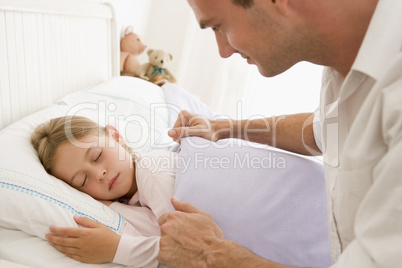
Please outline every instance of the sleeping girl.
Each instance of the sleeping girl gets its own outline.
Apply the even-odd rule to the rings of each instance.
[[[169,199],[173,196],[175,173],[176,153],[159,150],[137,156],[125,143],[121,134],[113,126],[102,127],[88,118],[76,116],[54,118],[47,123],[36,128],[31,137],[31,142],[38,154],[40,160],[48,173],[62,180],[78,190],[86,193],[117,211],[131,224],[126,224],[121,235],[114,232],[104,225],[88,218],[74,216],[74,220],[80,225],[87,228],[51,227],[50,232],[46,237],[51,245],[69,257],[82,262],[94,263],[113,262],[125,265],[139,267],[158,267],[158,259],[160,232],[157,219],[166,212],[174,211]],[[124,205],[120,202],[126,203],[131,206]]]

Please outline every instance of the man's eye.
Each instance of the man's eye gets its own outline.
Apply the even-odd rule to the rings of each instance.
[[[95,162],[97,162],[100,158],[102,154],[102,150],[94,161]]]
[[[216,25],[210,28],[215,32],[217,31],[220,32],[221,30],[221,25]]]

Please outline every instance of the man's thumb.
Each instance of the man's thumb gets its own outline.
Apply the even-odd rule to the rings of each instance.
[[[189,203],[182,201],[181,201],[175,197],[172,197],[171,200],[171,202],[174,208],[178,211],[189,213],[195,213],[200,212],[200,210],[194,206]]]

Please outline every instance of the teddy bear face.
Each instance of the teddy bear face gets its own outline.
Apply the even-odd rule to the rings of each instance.
[[[142,41],[138,35],[134,33],[131,33],[127,35],[121,40],[121,51],[127,52],[131,54],[138,55],[142,53],[146,48],[146,46]]]
[[[154,66],[156,66],[162,68],[166,68],[169,64],[173,58],[173,56],[169,53],[164,52],[166,51],[160,50],[150,50],[148,51],[149,59],[149,63]]]

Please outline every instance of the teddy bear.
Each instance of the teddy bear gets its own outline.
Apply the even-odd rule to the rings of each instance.
[[[172,54],[168,53],[161,49],[150,49],[147,51],[149,62],[141,65],[137,72],[137,77],[144,79],[160,86],[167,82],[175,83],[176,81],[174,76],[167,68],[173,58]]]
[[[137,34],[133,32],[133,28],[129,25],[124,32],[124,36],[121,40],[120,47],[121,52],[120,53],[120,69],[121,75],[127,75],[134,76],[141,64],[140,63],[139,58],[140,54],[144,52],[146,48],[146,46]]]

